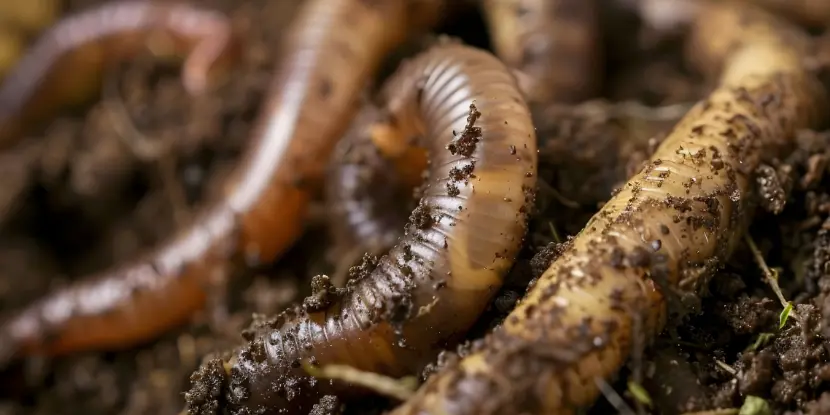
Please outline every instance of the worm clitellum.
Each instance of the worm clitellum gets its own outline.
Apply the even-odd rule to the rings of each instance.
[[[187,54],[182,71],[182,80],[188,92],[195,95],[206,90],[210,74],[227,65],[235,50],[230,22],[222,14],[181,3],[126,0],[108,3],[63,19],[43,34],[0,83],[0,150],[16,143],[31,125],[43,121],[62,107],[85,100],[100,84],[100,77],[106,66],[133,56],[146,49],[153,39],[163,39],[171,49],[163,53]]]
[[[666,322],[666,301],[658,287],[690,290],[726,260],[742,234],[750,215],[753,173],[762,158],[790,145],[797,129],[815,127],[827,104],[824,88],[802,66],[802,54],[809,39],[761,11],[741,5],[717,2],[707,5],[694,20],[690,41],[691,60],[702,68],[721,72],[718,89],[688,112],[657,150],[648,164],[597,213],[558,259],[545,271],[499,329],[475,344],[463,358],[452,360],[428,380],[414,397],[395,410],[392,414],[493,414],[512,413],[571,414],[593,402],[599,394],[595,378],[607,379],[618,371],[630,353],[634,335],[652,339]],[[644,331],[631,333],[637,325]]]
[[[304,413],[325,394],[354,392],[344,384],[311,378],[299,365],[304,362],[323,366],[336,363],[394,376],[414,374],[471,326],[501,285],[523,241],[528,207],[532,205],[536,170],[536,142],[530,114],[511,71],[490,53],[446,40],[403,64],[385,85],[381,97],[383,117],[371,127],[371,136],[381,153],[397,163],[412,154],[413,145],[424,148],[430,159],[421,199],[409,219],[404,237],[381,259],[365,258],[363,264],[355,269],[345,292],[326,290],[302,309],[291,310],[268,321],[257,322],[246,334],[248,341],[226,364],[214,358],[192,376],[193,387],[187,396],[191,413],[214,407],[217,397],[205,393],[217,376],[228,377],[222,399],[233,413]],[[230,365],[230,373],[226,376],[222,365]]]
[[[404,39],[413,17],[410,0],[371,2],[360,0],[311,0],[305,4],[287,36],[284,56],[250,143],[228,186],[227,196],[217,203],[206,207],[200,219],[164,244],[137,260],[86,278],[75,284],[50,294],[8,319],[0,329],[0,362],[19,352],[67,353],[80,350],[125,347],[153,336],[186,319],[205,302],[205,285],[213,273],[224,271],[234,253],[242,253],[247,260],[270,261],[287,248],[300,234],[312,188],[302,185],[318,180],[331,149],[350,121],[361,90],[377,69],[382,58]],[[413,0],[421,4],[417,24],[427,24],[427,14],[437,16],[429,1]]]

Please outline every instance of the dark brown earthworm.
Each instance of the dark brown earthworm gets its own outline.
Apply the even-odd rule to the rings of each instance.
[[[452,344],[472,325],[499,288],[522,243],[526,228],[527,210],[533,203],[537,160],[535,134],[527,106],[509,69],[490,53],[446,40],[402,65],[384,87],[381,99],[382,120],[372,125],[370,135],[380,152],[398,164],[411,154],[412,146],[425,148],[430,160],[420,202],[411,215],[403,238],[381,259],[366,258],[343,292],[323,291],[302,309],[292,310],[253,326],[246,336],[249,341],[227,362],[229,373],[222,397],[207,395],[204,382],[217,370],[217,360],[212,360],[193,375],[193,389],[186,395],[191,413],[201,413],[223,402],[232,413],[304,413],[325,394],[356,392],[345,384],[314,379],[300,368],[301,361],[318,365],[341,364],[393,376],[416,373],[443,348]]]
[[[247,150],[229,183],[227,196],[207,208],[195,223],[142,258],[84,279],[73,285],[51,294],[8,319],[0,329],[0,362],[19,352],[67,353],[80,350],[125,347],[149,338],[188,319],[205,301],[205,285],[216,272],[224,272],[235,252],[252,261],[271,261],[290,246],[301,232],[313,183],[321,179],[322,171],[332,148],[348,125],[364,85],[374,73],[387,53],[404,39],[409,29],[435,18],[438,3],[427,0],[399,0],[379,2],[360,0],[311,0],[305,4],[285,39],[285,54]],[[187,24],[187,14],[180,14],[178,24]]]
[[[423,385],[414,397],[391,413],[396,415],[411,414],[483,415],[508,413],[571,414],[593,403],[598,395],[597,378],[607,379],[617,373],[631,352],[635,336],[653,339],[666,322],[666,300],[663,289],[691,290],[705,284],[704,277],[716,270],[728,257],[739,240],[751,214],[753,175],[762,158],[772,156],[792,145],[795,131],[816,126],[827,109],[827,93],[802,64],[809,38],[759,10],[728,2],[711,2],[698,12],[691,33],[690,50],[693,62],[708,70],[721,72],[719,87],[686,114],[644,167],[589,222],[560,257],[540,277],[499,329],[475,344],[464,358],[453,359]]]
[[[91,91],[100,87],[101,74],[107,65],[129,58],[146,49],[150,41],[163,35],[173,49],[164,53],[188,54],[182,69],[182,80],[187,90],[194,95],[206,90],[210,73],[225,65],[235,50],[230,22],[222,14],[181,3],[132,0],[123,0],[110,3],[67,17],[45,32],[4,79],[0,87],[0,150],[16,143],[32,124],[42,122],[60,108],[88,99]]]

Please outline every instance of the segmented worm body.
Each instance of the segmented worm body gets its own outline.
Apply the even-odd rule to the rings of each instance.
[[[425,147],[430,159],[422,197],[410,217],[405,236],[380,260],[365,259],[343,293],[328,291],[301,310],[289,311],[269,321],[257,323],[247,335],[249,341],[227,364],[232,365],[223,398],[232,413],[279,413],[308,410],[322,395],[347,391],[347,385],[312,378],[299,367],[300,362],[324,365],[336,363],[394,376],[416,373],[442,349],[452,343],[470,327],[499,288],[523,241],[528,207],[532,206],[536,165],[535,135],[528,109],[510,71],[489,52],[445,41],[404,64],[390,79],[382,92],[383,119],[371,127],[371,137],[380,152],[394,161],[408,156],[413,145]],[[187,395],[191,413],[215,406],[201,384],[217,366],[214,360],[192,376],[193,388]]]
[[[594,0],[483,0],[479,2],[483,9],[494,47],[495,54],[514,71],[527,100],[536,103],[563,102],[579,102],[590,97],[597,91],[600,65],[600,52],[597,8]],[[400,227],[405,221],[407,193],[411,186],[405,186],[397,176],[387,174],[389,162],[372,150],[365,131],[359,132],[360,127],[356,127],[355,132],[345,137],[338,155],[334,159],[326,182],[328,193],[328,205],[331,216],[330,225],[336,246],[342,253],[351,253],[357,249],[379,252],[391,247],[400,235]]]
[[[518,76],[529,100],[536,102],[579,102],[592,96],[597,90],[600,65],[599,55],[600,51],[597,8],[594,0],[481,0],[496,54],[509,66],[518,70]]]
[[[285,54],[250,144],[229,183],[226,197],[205,209],[200,219],[166,243],[139,260],[104,272],[49,295],[8,320],[0,332],[0,357],[5,358],[19,351],[63,353],[86,349],[129,346],[186,320],[205,300],[204,284],[217,272],[223,272],[234,252],[241,252],[249,260],[270,261],[290,245],[300,233],[312,187],[303,185],[321,179],[322,167],[336,141],[347,127],[362,89],[388,51],[403,40],[410,23],[426,24],[426,14],[437,16],[429,2],[414,0],[423,6],[414,14],[407,8],[414,5],[410,0],[371,2],[363,0],[313,0],[307,2],[287,35]],[[189,16],[182,13],[178,25]]]
[[[87,99],[91,91],[99,87],[101,74],[107,65],[134,56],[156,40],[157,51],[168,48],[164,53],[187,54],[182,71],[182,80],[187,90],[193,94],[203,92],[207,86],[210,73],[228,62],[235,51],[230,23],[226,17],[216,12],[202,9],[182,3],[127,0],[112,2],[61,20],[41,37],[4,79],[0,88],[0,149],[12,146],[33,123],[41,122],[59,108]]]
[[[371,126],[380,121],[381,111],[368,104],[355,121],[353,126],[340,142],[330,165],[325,185],[327,207],[330,217],[328,226],[341,260],[358,260],[365,251],[378,256],[393,246],[402,233],[402,229],[414,205],[413,189],[403,176],[388,173],[395,170],[396,164],[383,155],[377,148],[371,138]]]
[[[739,240],[750,215],[752,176],[761,158],[790,145],[797,129],[815,126],[827,107],[826,93],[815,78],[801,67],[807,37],[778,24],[773,17],[743,5],[715,1],[704,8],[696,18],[691,36],[692,60],[702,68],[722,69],[719,88],[690,111],[655,152],[649,164],[635,176],[595,215],[571,243],[568,249],[545,271],[499,329],[475,344],[466,356],[451,362],[430,378],[414,397],[392,413],[397,414],[491,414],[512,413],[571,414],[593,402],[598,394],[596,378],[606,379],[616,373],[626,360],[637,336],[653,339],[666,322],[666,290],[692,290],[705,284],[703,277],[718,269]]]

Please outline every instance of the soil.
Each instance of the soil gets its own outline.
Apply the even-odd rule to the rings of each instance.
[[[244,55],[230,78],[207,96],[195,99],[183,92],[177,67],[142,55],[105,73],[100,97],[80,112],[62,114],[0,159],[0,313],[13,310],[86,274],[129,259],[159,242],[192,219],[194,209],[217,195],[223,178],[246,142],[276,62],[275,45],[300,0],[206,0],[201,3],[228,13],[244,38]],[[749,394],[765,399],[777,414],[830,414],[830,258],[830,178],[826,173],[830,155],[830,132],[803,131],[794,150],[768,162],[758,170],[759,210],[749,232],[768,266],[776,272],[784,297],[795,304],[787,322],[779,329],[782,305],[768,286],[750,249],[742,245],[724,270],[711,279],[708,298],[683,300],[684,312],[642,356],[633,360],[612,385],[635,412],[670,414],[721,408],[738,408]],[[540,142],[539,191],[527,242],[502,291],[468,336],[472,340],[499,323],[523,294],[528,282],[540,274],[610,194],[638,169],[689,104],[705,95],[708,86],[684,67],[679,39],[654,36],[631,15],[608,6],[606,11],[606,74],[602,97],[579,105],[550,105],[533,108]],[[205,355],[237,345],[253,314],[273,315],[311,292],[313,275],[337,273],[338,260],[329,253],[344,251],[330,245],[321,202],[305,236],[284,259],[262,268],[241,270],[213,293],[210,305],[187,324],[132,350],[79,354],[58,358],[34,357],[19,361],[0,373],[0,414],[175,414],[182,410],[189,377]],[[481,47],[489,47],[480,15],[462,16],[440,29]],[[378,413],[395,402],[382,399],[348,407],[347,414]],[[100,4],[102,0],[64,0],[63,14]],[[590,413],[614,413],[613,396],[605,396]],[[628,381],[633,379],[648,392],[650,406]]]

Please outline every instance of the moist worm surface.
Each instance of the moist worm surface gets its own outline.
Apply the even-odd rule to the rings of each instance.
[[[367,105],[361,112],[351,128],[338,145],[329,167],[326,182],[326,207],[329,215],[328,228],[334,242],[336,261],[341,268],[352,265],[365,253],[376,255],[384,253],[393,246],[402,233],[402,229],[415,203],[412,185],[399,174],[389,174],[395,171],[396,164],[381,153],[372,141],[371,128],[381,117],[380,110],[373,105]]]
[[[143,258],[87,278],[62,290],[54,292],[9,318],[0,329],[0,363],[21,352],[67,353],[80,350],[125,347],[153,336],[185,320],[205,303],[205,284],[227,270],[234,253],[241,253],[250,261],[270,261],[288,247],[300,234],[311,188],[305,184],[319,180],[332,147],[348,125],[364,84],[373,75],[386,53],[403,40],[410,25],[425,24],[437,15],[435,3],[424,0],[398,0],[372,3],[360,0],[312,0],[305,4],[285,40],[285,53],[249,146],[228,186],[225,198],[210,206],[194,224]],[[409,10],[416,2],[421,8]]]
[[[597,11],[595,0],[484,0],[479,2],[485,16],[496,54],[507,66],[516,71],[520,86],[527,100],[534,103],[567,102],[579,102],[594,95],[598,86],[600,44]],[[377,111],[370,109],[344,138],[327,177],[327,208],[331,215],[329,222],[335,244],[338,264],[351,263],[357,254],[367,251],[374,253],[385,252],[400,235],[400,228],[406,221],[409,181],[386,173],[390,163],[372,149],[368,137],[368,126]]]
[[[666,301],[661,288],[692,291],[705,285],[706,279],[727,258],[740,237],[751,212],[753,174],[761,159],[792,145],[792,138],[797,129],[813,127],[827,106],[825,92],[815,78],[801,67],[808,38],[776,22],[773,17],[744,6],[709,4],[695,20],[690,46],[693,62],[711,71],[722,69],[719,88],[686,115],[657,150],[646,167],[632,179],[596,214],[560,257],[543,273],[501,328],[472,346],[462,359],[454,359],[429,379],[414,397],[391,413],[396,414],[497,414],[510,413],[571,414],[593,402],[598,394],[596,378],[606,379],[615,374],[628,357],[636,335],[652,339],[666,322]]]
[[[405,236],[382,259],[367,258],[356,268],[344,293],[331,290],[305,306],[255,324],[245,335],[249,341],[230,359],[230,380],[221,397],[207,393],[222,363],[214,359],[191,377],[194,385],[187,397],[191,413],[205,413],[223,399],[232,413],[304,413],[324,395],[352,390],[339,383],[311,378],[300,367],[301,362],[322,365],[337,363],[394,376],[416,373],[443,348],[451,344],[470,327],[499,288],[520,247],[525,233],[527,210],[533,203],[536,167],[536,140],[528,109],[510,71],[488,52],[445,41],[402,65],[385,86],[381,99],[385,119],[374,126],[373,138],[387,157],[403,156],[413,144],[426,148],[430,161],[422,197],[407,223]]]

